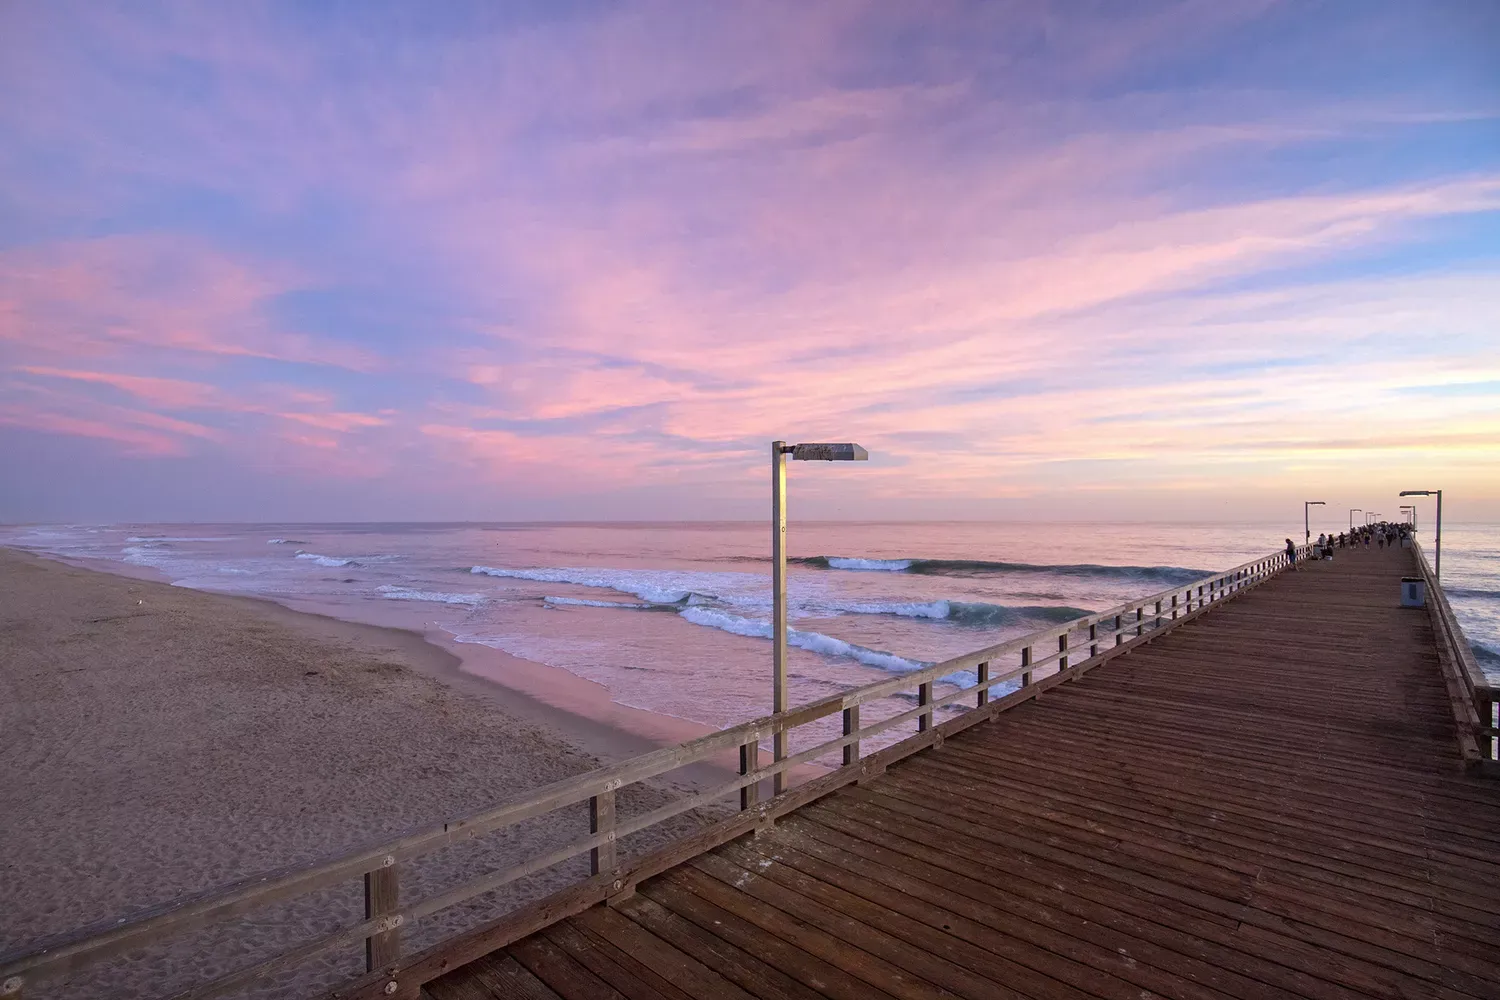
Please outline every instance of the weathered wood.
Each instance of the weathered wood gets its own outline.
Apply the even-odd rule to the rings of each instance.
[[[604,842],[590,849],[590,875],[612,872],[616,865],[616,798],[613,790],[599,793],[590,799],[589,810],[590,834],[607,836]]]
[[[854,736],[860,729],[860,709],[857,705],[843,710],[843,736],[848,737]],[[860,758],[860,740],[854,739],[844,745],[842,762],[844,766],[851,766],[857,764]],[[985,693],[981,693],[980,698],[985,697]]]
[[[743,776],[747,776],[759,770],[759,741],[752,741],[740,746],[739,751],[740,758],[739,765],[739,773]],[[759,783],[752,783],[744,786],[740,789],[740,807],[742,811],[752,809],[759,802]]]
[[[1023,670],[1021,674],[1021,684],[1023,687],[1028,686],[1032,683],[1032,674],[1030,668],[1032,653],[1032,647],[1029,645],[1022,649],[1020,653]]]
[[[642,885],[643,896],[594,928],[622,951],[643,932],[663,968],[697,962],[755,996],[862,998],[866,996],[1035,996],[1132,1000],[1144,994],[1187,1000],[1338,1000],[1500,996],[1500,864],[1500,788],[1451,768],[1448,705],[1425,620],[1395,610],[1384,567],[1394,553],[1330,571],[1322,566],[1265,590],[1268,575],[1249,572],[1213,588],[1212,600],[1176,605],[1177,617],[1082,662],[1065,666],[1067,637],[1059,633],[1058,671],[831,774],[881,774],[818,797],[763,838],[730,842]],[[1288,650],[1273,622],[1288,623],[1311,650]],[[680,983],[692,996],[713,996],[701,973]],[[1097,672],[1098,665],[1128,655],[1127,667]],[[948,696],[939,694],[914,712],[933,712]],[[1212,628],[1180,628],[1211,613]]]
[[[985,661],[979,664],[976,669],[976,683],[979,688],[976,700],[976,707],[981,708],[985,706],[989,700],[989,688],[985,685],[989,677],[989,662]]]
[[[932,682],[923,682],[918,687],[918,706],[928,707],[928,711],[920,712],[918,716],[918,732],[927,731],[932,725],[932,714],[930,707],[932,700]]]
[[[389,864],[364,875],[364,917],[368,920],[384,917],[397,912],[399,908],[399,866],[392,857]],[[365,939],[365,971],[371,971],[396,963],[400,954],[400,926],[372,935]]]

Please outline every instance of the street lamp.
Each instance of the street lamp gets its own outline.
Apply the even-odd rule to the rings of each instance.
[[[1434,577],[1440,580],[1441,542],[1442,490],[1410,490],[1399,493],[1400,497],[1417,496],[1436,496],[1436,523],[1434,541]]]
[[[1372,524],[1377,516],[1377,513],[1369,510],[1366,514],[1366,525]]]
[[[1357,508],[1351,508],[1349,511],[1349,529],[1352,533],[1353,521],[1353,515],[1357,512],[1363,513],[1363,509]]]
[[[868,452],[856,443],[800,443],[789,447],[783,440],[771,443],[772,475],[772,522],[773,658],[773,712],[780,713],[788,709],[787,672],[787,601],[786,594],[787,572],[786,536],[786,457],[789,453],[794,460],[811,461],[868,461]],[[773,748],[774,761],[781,761],[786,755],[787,736],[783,729],[774,734]],[[773,790],[778,794],[784,789],[785,772],[778,772],[774,777]]]
[[[1305,532],[1305,544],[1310,543],[1310,531],[1309,510],[1311,505],[1327,505],[1322,501],[1304,501],[1304,508]]]
[[[1414,532],[1417,528],[1416,509],[1415,505],[1401,505],[1400,510],[1408,516],[1408,520]]]

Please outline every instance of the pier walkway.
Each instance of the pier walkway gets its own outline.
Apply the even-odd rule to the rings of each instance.
[[[1398,579],[1415,571],[1411,551],[1355,551],[1276,576],[1125,655],[775,820],[774,827],[741,837],[640,882],[635,892],[572,915],[426,984],[433,1000],[491,998],[991,998],[1367,998],[1500,998],[1500,785],[1460,766],[1455,721],[1429,613],[1397,606]]]

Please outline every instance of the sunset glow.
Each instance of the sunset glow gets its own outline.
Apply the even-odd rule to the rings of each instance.
[[[1014,4],[4,4],[0,20],[0,520],[679,518],[762,517],[769,440],[858,440],[872,461],[798,479],[799,517],[1296,517],[1303,492],[1328,494],[1331,506],[1396,510],[1399,488],[1444,486],[1455,518],[1500,518],[1500,7],[1478,3]]]

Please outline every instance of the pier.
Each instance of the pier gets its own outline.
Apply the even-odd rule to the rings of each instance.
[[[1500,995],[1500,784],[1496,783],[1494,700],[1420,551],[1391,547],[1289,566],[1279,552],[1189,585],[549,786],[532,795],[316,865],[259,878],[0,959],[7,996],[46,996],[47,975],[63,975],[150,942],[354,879],[365,882],[365,918],[187,993],[220,997],[326,949],[363,947],[369,972],[336,997],[527,998],[1119,998],[1492,998]],[[586,805],[588,827],[554,851],[420,900],[402,899],[399,874],[409,859],[520,823]],[[402,932],[430,914],[577,857],[590,867],[577,884],[408,955]],[[621,786],[737,753],[739,776],[643,816],[615,815]],[[633,856],[617,849],[623,837],[736,794],[737,809],[688,836]],[[762,748],[778,733],[817,732],[833,722],[832,736],[768,761]],[[1399,606],[1403,576],[1428,583],[1426,607]],[[869,708],[908,694],[910,707],[872,718]],[[780,795],[768,794],[776,774],[798,775]]]

